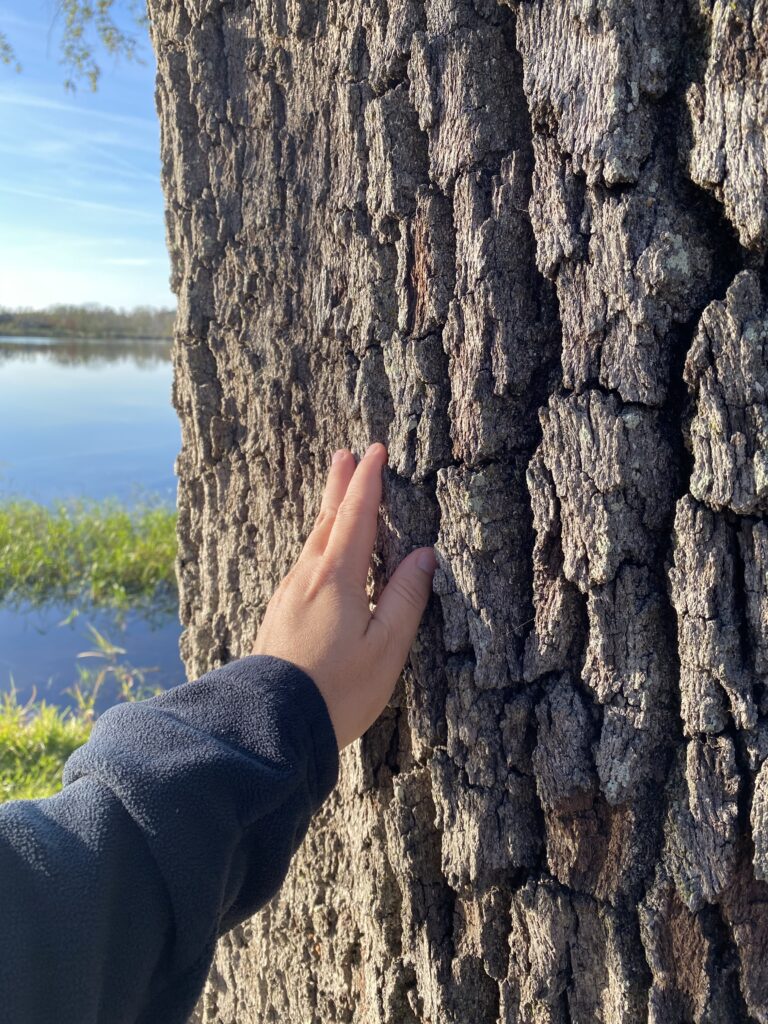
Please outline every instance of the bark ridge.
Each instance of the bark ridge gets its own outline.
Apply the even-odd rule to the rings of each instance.
[[[221,942],[197,1019],[208,1024],[285,1021],[375,1024],[592,1024],[768,1022],[768,296],[764,257],[768,246],[768,8],[763,0],[315,0],[150,0],[169,240],[179,301],[174,398],[184,433],[178,465],[183,652],[191,675],[246,652],[270,592],[296,556],[316,509],[330,450],[383,439],[391,450],[372,593],[411,547],[438,539],[435,599],[389,711],[345,756],[338,790],[316,821],[279,897]]]

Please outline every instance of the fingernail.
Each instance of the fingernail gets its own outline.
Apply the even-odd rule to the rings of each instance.
[[[365,458],[369,455],[378,447],[378,443],[372,443],[367,449],[365,453]]]
[[[332,459],[332,463],[336,463],[340,461],[344,456],[347,450],[341,449],[336,451],[333,455]]]
[[[436,556],[433,548],[428,548],[421,551],[417,558],[417,566],[425,572],[431,575],[435,572],[436,566]]]

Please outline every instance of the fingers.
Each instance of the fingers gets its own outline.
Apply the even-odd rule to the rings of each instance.
[[[432,582],[436,564],[434,549],[427,547],[415,550],[402,561],[390,579],[381,596],[368,627],[368,632],[385,643],[385,656],[395,677],[401,672],[413,642],[432,590]]]
[[[325,554],[337,568],[347,573],[364,587],[376,537],[378,513],[382,491],[381,471],[388,455],[383,444],[377,443],[369,447],[356,469],[337,512],[328,541]]]
[[[334,453],[328,475],[317,520],[303,548],[302,555],[318,556],[322,554],[326,547],[337,511],[346,493],[350,481],[355,471],[355,458],[348,449],[340,449]]]

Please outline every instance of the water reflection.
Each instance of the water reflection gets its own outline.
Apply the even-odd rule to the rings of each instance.
[[[182,683],[186,677],[178,652],[178,642],[181,630],[175,615],[150,620],[132,611],[120,616],[108,610],[85,609],[73,618],[67,605],[49,605],[41,609],[23,605],[17,608],[0,608],[0,691],[15,687],[21,702],[34,698],[65,707],[74,707],[74,698],[68,691],[78,682],[78,665],[93,674],[108,665],[109,659],[99,655],[99,648],[89,627],[93,626],[102,636],[126,652],[117,656],[119,663],[142,671],[148,688],[167,688]],[[96,702],[96,710],[100,711],[114,703],[118,695],[115,677],[109,674]],[[83,652],[94,652],[87,658],[78,658]]]
[[[25,338],[0,338],[0,364],[13,360],[33,362],[43,354],[50,363],[65,366],[90,365],[96,367],[123,362],[131,363],[141,367],[170,363],[172,347],[170,342],[156,341],[136,341],[85,339]]]
[[[172,368],[167,344],[30,338],[0,341],[0,496],[18,495],[43,502],[73,498],[115,498],[130,502],[152,493],[173,504],[175,497],[174,461],[180,446],[179,424],[171,404]]]

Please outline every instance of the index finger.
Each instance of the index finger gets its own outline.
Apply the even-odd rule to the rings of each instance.
[[[376,536],[378,515],[382,491],[382,470],[387,458],[387,450],[383,444],[377,443],[370,446],[356,468],[336,515],[324,555],[364,587],[366,582]]]
[[[328,475],[317,520],[303,548],[301,557],[315,557],[321,555],[325,549],[338,508],[343,499],[350,481],[355,471],[355,462],[351,452],[347,449],[339,449],[334,455]]]

